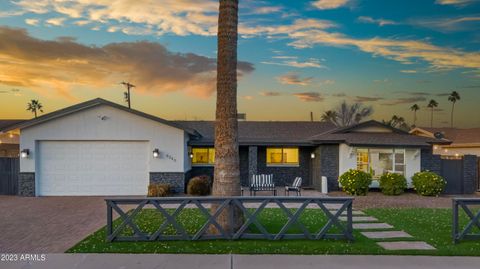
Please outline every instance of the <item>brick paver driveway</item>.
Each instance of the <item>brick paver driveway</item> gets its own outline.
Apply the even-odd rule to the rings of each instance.
[[[62,253],[88,235],[106,224],[106,207],[103,197],[34,197],[0,196],[0,253]]]

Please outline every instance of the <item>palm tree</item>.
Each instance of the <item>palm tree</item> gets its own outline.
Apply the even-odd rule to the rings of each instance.
[[[335,122],[337,116],[336,112],[332,110],[328,110],[323,113],[321,117],[321,121],[326,122],[336,123]]]
[[[411,112],[412,110],[414,114],[413,121],[413,126],[416,126],[417,114],[416,114],[419,109],[420,111],[420,107],[416,104],[415,104],[410,107]]]
[[[453,128],[454,112],[454,108],[455,104],[459,99],[460,101],[460,96],[458,92],[454,91],[451,91],[453,92],[449,95],[448,100],[452,102],[451,117],[451,128]]]
[[[365,107],[360,103],[349,104],[344,101],[334,110],[325,112],[321,119],[327,119],[334,123],[337,127],[345,127],[353,125],[358,123],[369,116],[373,113],[372,107]]]
[[[431,108],[431,129],[433,126],[433,116],[434,110],[437,106],[438,108],[438,102],[433,99],[431,99],[428,104],[427,107]]]
[[[37,100],[32,99],[27,105],[27,111],[32,111],[30,112],[34,113],[34,117],[37,118],[37,111],[44,113],[43,112],[43,105]]]
[[[214,178],[212,192],[212,196],[241,196],[238,139],[237,102],[237,50],[238,28],[238,0],[220,0],[218,25],[217,62],[217,92],[216,111],[215,134],[215,161]],[[243,224],[241,210],[235,206],[231,206],[224,209],[216,220],[225,231],[236,231]],[[212,225],[209,232],[216,234],[220,232]],[[211,212],[217,211],[218,205],[213,204],[211,207]],[[229,223],[229,217],[232,213],[234,223]]]
[[[409,130],[409,127],[404,118],[400,116],[394,115],[393,115],[391,119],[387,121],[383,120],[382,122],[385,124],[395,128],[401,129],[407,131]]]

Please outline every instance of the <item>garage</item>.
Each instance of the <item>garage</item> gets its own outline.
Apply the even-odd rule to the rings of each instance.
[[[52,196],[67,195],[71,196],[86,195],[146,195],[149,178],[148,171],[148,142],[143,141],[39,141],[38,145],[37,172],[37,196]]]

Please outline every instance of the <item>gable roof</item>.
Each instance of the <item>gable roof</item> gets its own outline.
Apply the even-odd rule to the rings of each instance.
[[[101,98],[97,98],[68,107],[28,120],[19,122],[1,129],[3,132],[19,128],[20,129],[29,127],[49,121],[55,119],[60,118],[84,110],[102,105],[105,105],[119,109],[136,115],[142,117],[176,128],[181,129],[192,135],[198,135],[195,131],[176,124],[176,123],[139,111],[134,109],[131,109],[113,102],[111,102]]]
[[[415,134],[421,133],[426,136],[433,137],[438,132],[443,134],[444,138],[448,139],[448,140],[452,141],[452,145],[461,144],[480,144],[480,128],[467,128],[463,129],[459,128],[438,128],[420,127],[416,127],[409,132]]]
[[[16,119],[12,119],[14,120],[0,120],[0,132],[1,132],[9,127],[20,123],[25,121],[27,120]]]
[[[295,121],[239,121],[238,124],[239,145],[312,145],[309,137],[316,134],[325,132],[336,128],[332,123],[327,122]],[[177,124],[196,130],[201,136],[190,141],[190,145],[213,145],[214,139],[214,121],[176,121]]]
[[[349,127],[339,128],[320,134],[310,137],[313,142],[320,143],[345,143],[354,146],[391,146],[414,147],[428,147],[434,144],[450,144],[451,142],[445,139],[441,140],[436,138],[416,136],[404,131],[374,120],[370,120]],[[360,130],[368,127],[379,127],[386,130],[386,132],[361,132]]]

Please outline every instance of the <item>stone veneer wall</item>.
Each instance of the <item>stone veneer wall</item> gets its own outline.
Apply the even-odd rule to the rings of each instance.
[[[181,172],[150,172],[150,184],[161,183],[166,184],[170,184],[174,192],[179,193],[184,193],[185,191],[185,173]]]
[[[329,193],[331,191],[339,190],[338,182],[339,174],[339,145],[320,145],[318,148],[319,156],[316,157],[321,159],[319,160],[320,164],[320,176],[324,176],[327,177],[328,189]]]
[[[18,178],[18,195],[21,196],[27,196],[31,197],[35,196],[35,173],[30,172],[24,173],[26,172],[22,173],[19,173]]]
[[[422,149],[421,152],[421,171],[429,170],[430,171],[439,174],[443,173],[442,172],[441,156],[439,155],[434,155],[431,148],[427,149]]]
[[[474,193],[477,189],[477,182],[478,177],[477,173],[478,171],[477,164],[478,166],[477,156],[475,155],[465,155],[463,159],[463,190],[464,194],[470,194]]]

